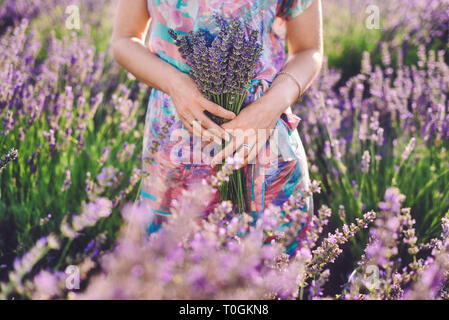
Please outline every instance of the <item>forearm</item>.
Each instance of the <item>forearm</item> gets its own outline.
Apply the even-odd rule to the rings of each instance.
[[[185,75],[175,67],[158,57],[147,48],[141,39],[134,37],[131,38],[125,37],[113,39],[112,44],[113,53],[115,60],[132,74],[140,81],[151,87],[169,94],[172,89],[179,80]]]
[[[296,83],[289,75],[282,74],[275,78],[270,87],[261,99],[263,100],[264,104],[268,105],[270,109],[273,108],[273,112],[280,116],[285,110],[300,98],[300,96],[311,84],[319,72],[322,64],[322,55],[320,51],[315,49],[306,49],[290,56],[282,69],[283,71],[287,71],[295,76],[302,88],[302,92],[300,93]]]

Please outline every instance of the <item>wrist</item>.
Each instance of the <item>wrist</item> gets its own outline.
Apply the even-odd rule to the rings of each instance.
[[[285,81],[289,81],[291,87],[292,83],[296,86],[297,90],[293,91],[293,89],[292,88],[292,93],[291,100],[290,104],[300,99],[301,96],[303,91],[301,83],[299,81],[294,74],[288,71],[283,70],[277,74],[276,78],[284,76],[283,77],[285,78],[281,81],[287,82]]]
[[[265,94],[248,106],[248,108],[251,113],[251,119],[258,119],[257,122],[262,123],[269,123],[274,120],[279,118],[288,106],[284,103],[280,102],[280,100],[273,96]]]
[[[167,86],[166,93],[171,96],[173,95],[175,91],[179,91],[187,83],[186,81],[190,80],[189,75],[173,67],[174,68],[170,68],[170,71],[166,73],[167,81],[166,80]]]
[[[262,104],[264,104],[268,109],[272,111],[274,117],[279,117],[294,101],[293,95],[289,94],[287,88],[279,83],[278,83],[271,86],[267,91],[260,99]]]

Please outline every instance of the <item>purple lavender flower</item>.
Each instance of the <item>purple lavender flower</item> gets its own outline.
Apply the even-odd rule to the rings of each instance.
[[[6,154],[3,158],[0,158],[0,173],[6,166],[6,165],[17,158],[18,151],[16,149],[12,148],[10,152]]]
[[[385,195],[385,201],[379,203],[379,208],[384,211],[389,211],[393,212],[398,213],[401,207],[401,203],[405,200],[405,195],[401,194],[399,189],[397,188],[391,187],[386,190]]]

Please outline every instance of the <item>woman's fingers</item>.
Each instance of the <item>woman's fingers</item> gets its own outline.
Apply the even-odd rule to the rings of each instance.
[[[223,140],[228,141],[230,140],[230,136],[226,131],[207,116],[201,111],[200,111],[194,116],[200,121],[202,126],[209,130],[210,133],[221,139],[225,139]]]
[[[255,148],[250,145],[248,144],[242,144],[237,150],[235,153],[234,157],[238,157],[238,159],[241,159],[242,163],[239,167],[240,168],[245,161],[248,156],[248,155],[251,150],[251,148],[253,149]],[[245,146],[248,145],[249,145],[249,148]]]
[[[184,125],[191,134],[194,134],[193,128],[189,121],[189,120],[185,119],[187,118],[180,114],[178,114],[178,116],[183,123]]]
[[[257,154],[257,140],[256,136],[251,136],[249,137],[248,138],[248,143],[245,143],[241,145],[239,149],[237,149],[236,156],[237,156],[242,159],[242,164],[238,167],[240,168],[248,164]]]
[[[251,149],[248,154],[239,168],[243,167],[247,165],[252,162],[253,159],[257,156],[259,151],[257,147],[257,145],[253,145]]]
[[[223,160],[232,155],[239,146],[236,142],[236,139],[233,139],[216,155],[214,157],[211,161],[211,166],[213,167],[218,164],[222,162]]]
[[[214,140],[215,136],[208,130],[203,127],[202,127],[200,122],[196,120],[193,120],[192,123],[194,124],[192,124],[194,135],[202,139],[203,140],[209,141]]]
[[[193,116],[187,115],[179,115],[180,120],[183,122],[189,132],[195,136],[208,141],[214,140],[215,136],[208,130],[201,126],[201,123],[193,118]]]
[[[235,118],[237,116],[234,112],[227,110],[224,108],[212,102],[205,98],[202,98],[201,104],[203,108],[213,114],[222,118],[231,120]]]

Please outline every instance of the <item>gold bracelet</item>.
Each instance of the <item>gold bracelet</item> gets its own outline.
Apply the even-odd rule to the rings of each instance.
[[[303,92],[302,91],[302,87],[298,80],[297,79],[291,72],[285,71],[281,71],[277,74],[276,78],[279,75],[284,74],[289,76],[296,84],[298,86],[299,92],[298,101],[302,96]]]

